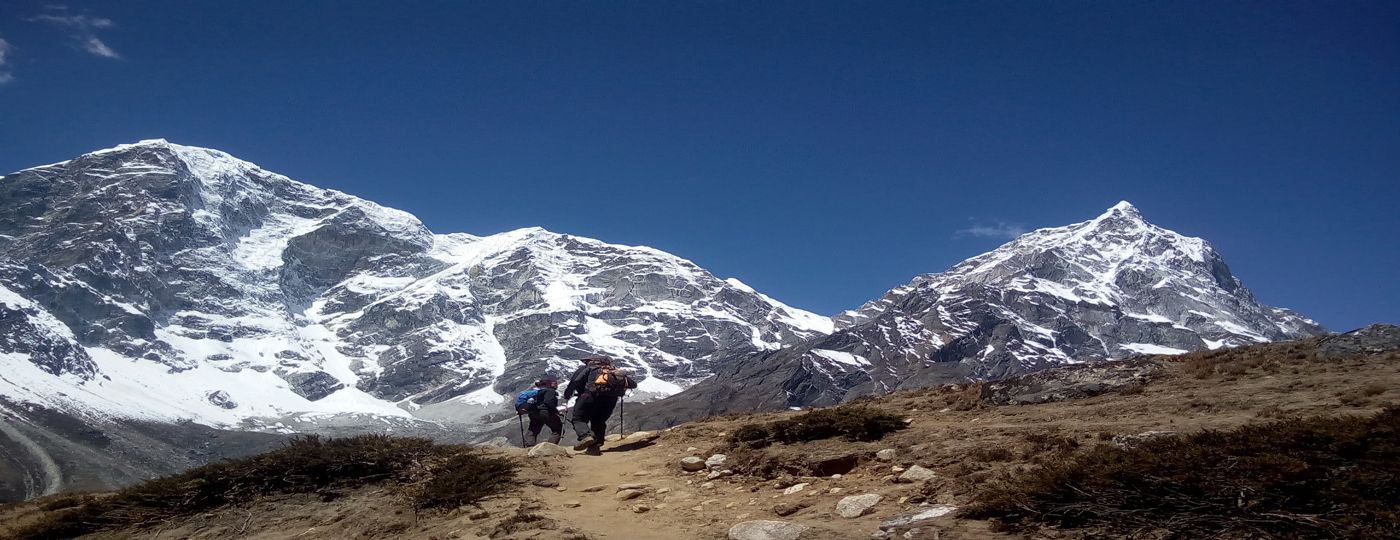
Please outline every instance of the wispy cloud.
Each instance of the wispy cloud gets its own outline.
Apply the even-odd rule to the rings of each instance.
[[[978,224],[966,229],[956,231],[957,236],[970,236],[988,238],[1009,239],[1015,239],[1028,231],[1020,224],[1000,222],[999,221],[992,224]]]
[[[13,75],[10,71],[7,56],[12,46],[5,40],[0,37],[0,84],[4,84],[14,81]]]
[[[65,6],[48,6],[49,13],[39,15],[27,20],[47,23],[68,29],[75,47],[95,55],[108,58],[120,58],[119,54],[104,43],[97,37],[96,30],[114,27],[115,23],[109,19],[83,14],[69,14]]]

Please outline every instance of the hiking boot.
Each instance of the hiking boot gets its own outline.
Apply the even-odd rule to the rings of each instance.
[[[583,438],[573,447],[573,450],[578,451],[586,450],[596,445],[599,442],[590,435]]]

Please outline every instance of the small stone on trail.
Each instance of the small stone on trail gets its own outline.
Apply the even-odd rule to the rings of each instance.
[[[828,490],[829,495],[830,494],[837,494],[842,492],[844,488],[836,487],[835,487]]]
[[[706,465],[704,460],[698,457],[691,456],[680,459],[680,462],[682,469],[688,471],[698,471],[706,469]]]
[[[638,471],[631,474],[634,476],[646,476],[650,474],[652,474],[648,471]]]
[[[875,457],[876,461],[887,462],[892,461],[896,456],[898,450],[891,448],[887,448],[876,452]]]
[[[531,480],[531,484],[538,487],[551,488],[558,486],[558,481],[551,479],[536,479],[532,481]]]
[[[639,497],[645,493],[641,490],[637,490],[626,490],[620,491],[615,494],[614,498],[618,500],[628,500],[633,499]]]
[[[555,488],[556,490],[557,491],[562,492],[567,491],[567,487],[561,486]]]
[[[701,506],[694,506],[696,507],[692,507],[691,510],[696,511],[703,511],[705,507]]]
[[[597,485],[582,489],[581,492],[593,492],[602,491],[608,488],[610,485]]]
[[[686,450],[686,452],[696,452],[700,450],[696,447],[691,446],[693,447],[688,447]]]
[[[735,515],[735,519],[744,520],[742,519],[747,519],[752,514],[747,513],[743,513],[736,516]]]
[[[892,467],[891,468],[891,472],[896,473],[901,473],[907,470],[903,467],[898,466],[894,466]]]
[[[724,507],[728,509],[737,507],[740,505],[736,502],[730,502],[725,505],[726,506]]]
[[[635,513],[643,513],[651,510],[651,507],[644,505],[634,505],[631,510]]]
[[[801,492],[809,483],[800,483],[789,487],[784,490],[783,495],[792,495]]]
[[[583,503],[576,501],[564,501],[564,508],[577,508],[584,505]]]
[[[715,486],[714,482],[705,482],[700,485],[701,488],[706,489],[713,489]]]
[[[719,470],[723,469],[728,456],[721,454],[715,454],[705,460],[706,467],[712,470]]]
[[[650,487],[652,485],[648,483],[629,483],[627,484],[622,484],[617,487],[617,491],[632,490],[644,490]]]
[[[664,487],[657,489],[656,493],[659,494],[664,494],[668,493],[673,490],[670,489],[672,488],[667,487]]]
[[[762,520],[740,522],[729,529],[728,540],[797,540],[808,527],[803,525],[780,521]]]

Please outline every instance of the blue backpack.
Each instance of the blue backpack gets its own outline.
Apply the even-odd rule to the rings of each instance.
[[[536,387],[519,394],[515,402],[515,408],[518,413],[526,413],[534,411],[538,408],[537,396],[543,388]]]

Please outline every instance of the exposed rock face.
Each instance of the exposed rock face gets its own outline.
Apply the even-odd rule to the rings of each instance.
[[[1261,305],[1230,272],[1223,259],[1202,239],[1185,237],[1147,223],[1133,206],[1123,202],[1091,221],[1031,232],[989,253],[965,261],[942,273],[923,275],[858,309],[835,316],[837,331],[782,350],[760,352],[717,373],[716,377],[650,408],[647,413],[668,424],[733,410],[771,410],[836,404],[861,395],[946,383],[998,379],[1060,365],[1120,359],[1139,354],[1175,353],[1326,334],[1325,328],[1288,310]]]
[[[1090,397],[1136,384],[1146,384],[1164,369],[1160,364],[1146,359],[1127,360],[1084,365],[1066,366],[990,382],[983,386],[981,397],[983,401],[997,405],[1035,404]]]
[[[1371,354],[1388,350],[1400,349],[1400,328],[1395,325],[1382,323],[1372,325],[1350,332],[1325,338],[1318,344],[1319,354],[1325,358],[1338,358],[1366,354]]]
[[[212,150],[146,141],[0,177],[0,362],[32,365],[0,385],[0,396],[63,408],[72,407],[156,420],[192,419],[212,426],[271,427],[294,419],[299,429],[332,423],[347,425],[366,415],[490,424],[510,407],[506,400],[542,376],[566,377],[582,356],[611,355],[642,384],[633,402],[669,395],[752,353],[780,348],[831,331],[831,320],[781,305],[735,281],[721,280],[685,260],[649,248],[620,246],[531,228],[491,236],[435,235],[410,215],[340,193],[307,186]]]

